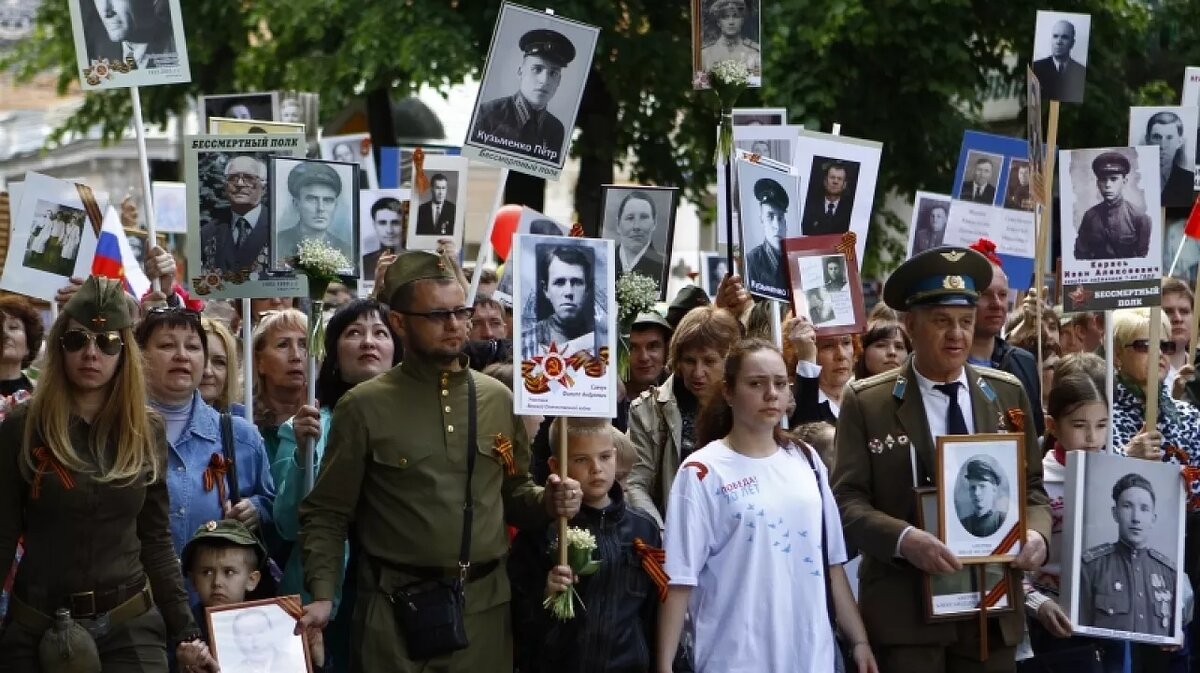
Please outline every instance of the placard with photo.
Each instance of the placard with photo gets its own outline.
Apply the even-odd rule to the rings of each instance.
[[[320,117],[319,94],[289,90],[277,92],[278,106],[278,114],[271,119],[279,122],[304,124],[309,158],[319,158]]]
[[[462,155],[546,179],[557,180],[568,155],[575,122],[600,30],[596,27],[505,1],[497,19],[468,133],[462,151]]]
[[[568,236],[570,227],[556,221],[537,211],[527,207],[523,207],[514,236],[522,234],[529,234],[545,236]],[[497,287],[492,297],[501,304],[511,309],[515,306],[514,297],[514,289],[515,266],[510,252],[510,257],[502,267],[499,276]]]
[[[521,415],[577,416],[611,418],[617,414],[616,369],[610,364],[617,345],[614,246],[611,240],[568,237],[518,235],[514,238],[512,263],[516,268],[514,291],[518,301],[514,309],[514,335],[519,335],[519,344],[514,344],[514,370],[520,374],[515,384],[514,413]]]
[[[305,124],[255,120],[247,120],[222,117],[210,117],[208,121],[208,133],[214,135],[265,134],[305,134]]]
[[[977,565],[972,565],[951,573],[934,575],[922,573],[925,598],[925,615],[927,621],[932,622],[975,618],[979,615],[980,595]],[[984,576],[987,590],[983,597],[989,613],[1011,612],[1016,601],[1010,600],[1014,587],[1008,580],[1005,564],[984,564]],[[939,536],[938,517],[938,497],[936,488],[924,487],[915,489],[917,500],[917,526],[935,536]]]
[[[860,269],[864,258],[883,145],[878,142],[816,132],[800,130],[793,164],[800,173],[801,182],[805,187],[803,204],[799,204],[802,214],[800,229],[801,235],[810,236],[835,235],[840,236],[848,231],[855,233],[856,243],[855,258]]]
[[[1196,106],[1130,107],[1129,146],[1152,145],[1159,149],[1160,195],[1161,207],[1168,208],[1178,207],[1190,208],[1194,202],[1196,177],[1195,162],[1198,124],[1200,120]]]
[[[1076,634],[1163,645],[1183,643],[1183,615],[1186,577],[1183,566],[1187,490],[1180,480],[1179,465],[1097,452],[1073,451],[1067,453],[1060,604],[1068,615]]]
[[[206,608],[210,650],[224,673],[313,673],[307,632],[302,631],[301,635],[294,635],[296,623],[300,615],[300,595],[289,596]]]
[[[1054,100],[1067,103],[1082,103],[1084,98],[1090,35],[1090,15],[1055,11],[1039,10],[1037,14],[1031,68],[1038,79],[1043,100]]]
[[[375,271],[380,257],[385,254],[393,254],[404,250],[404,240],[411,195],[409,189],[391,189],[369,190],[360,190],[360,249],[363,253],[359,289],[359,295],[369,295],[374,285]]]
[[[741,225],[741,240],[746,242],[743,251],[743,277],[746,288],[752,295],[782,301],[788,301],[790,288],[782,241],[800,230],[797,215],[799,204],[800,180],[798,176],[762,163],[739,158],[734,162],[740,199],[739,218]]]
[[[1021,434],[999,433],[995,434],[951,435],[937,437],[937,485],[939,497],[939,538],[962,563],[1007,562],[1017,558],[1025,539],[1025,501],[1024,438]]]
[[[359,183],[363,188],[372,189],[379,188],[370,134],[366,133],[323,137],[320,141],[320,158],[329,161],[358,164],[360,169],[359,176]]]
[[[1042,129],[1042,96],[1040,83],[1030,66],[1026,66],[1026,90],[1027,116],[1026,120],[1027,140],[1027,153],[1030,163],[1030,180],[1032,197],[1037,204],[1048,207],[1050,200],[1046,194],[1045,179],[1045,158],[1046,148],[1044,144]]]
[[[108,205],[107,193],[93,191],[88,185],[58,179],[29,171],[22,182],[20,200],[14,211],[3,275],[0,279],[1,289],[52,302],[58,288],[68,285],[70,277],[86,278],[90,273],[104,211]]]
[[[1200,66],[1187,66],[1185,70],[1185,74],[1182,89],[1181,104],[1185,107],[1200,107]],[[1200,143],[1198,143],[1194,157],[1194,165],[1200,165]],[[1195,189],[1200,190],[1200,171],[1196,171]],[[1196,137],[1200,137],[1198,132]]]
[[[170,233],[185,234],[187,230],[187,209],[186,184],[179,182],[153,181],[152,188],[156,229],[156,233]]]
[[[858,267],[847,259],[847,253],[853,249],[848,240],[839,242],[829,237],[792,237],[784,240],[794,314],[808,317],[819,338],[861,333],[866,330],[866,316]]]
[[[415,185],[411,190],[411,202],[410,209],[412,226],[408,228],[405,246],[407,250],[437,250],[440,239],[452,239],[461,250],[465,231],[466,197],[469,161],[464,157],[440,155],[425,157],[423,172],[428,183],[425,190],[418,190]]]
[[[1159,148],[1152,146],[1065,150],[1059,153],[1060,227],[1065,312],[1074,312],[1157,306],[1161,304],[1160,287],[1162,272],[1162,232],[1160,196]]]
[[[274,208],[271,243],[271,264],[274,271],[292,272],[301,243],[320,242],[342,253],[350,265],[336,271],[342,277],[360,277],[359,232],[359,172],[355,163],[279,157],[271,159],[269,181]]]
[[[417,146],[404,146],[400,147],[379,147],[380,164],[379,181],[381,188],[411,188],[413,165],[413,153]],[[460,148],[452,146],[432,145],[421,145],[420,148],[425,156],[446,155],[456,156],[460,154]]]
[[[268,164],[272,156],[304,157],[305,140],[303,135],[255,135],[186,136],[183,144],[185,180],[187,187],[188,227],[186,248],[189,274],[188,290],[203,299],[293,297],[306,295],[306,283],[303,277],[273,269],[271,258],[273,218]]]
[[[118,2],[91,0],[68,0],[81,88],[86,91],[138,86],[142,87],[190,82],[190,68],[179,0],[127,0]]]
[[[734,127],[745,126],[775,126],[787,124],[787,108],[779,107],[745,108],[734,107],[731,111],[731,120]]]
[[[1032,189],[1032,173],[1028,158],[1029,145],[1025,139],[967,130],[963,135],[954,181],[956,188],[954,195],[956,199],[980,205],[992,205],[1003,208],[1033,212],[1035,207]]]
[[[730,273],[728,265],[727,256],[714,252],[701,252],[701,265],[700,286],[710,298],[715,301],[716,294],[721,282],[726,275]]]
[[[201,128],[209,128],[209,119],[216,117],[231,119],[268,121],[275,120],[279,113],[278,92],[257,92],[253,93],[239,93],[208,95],[200,96],[201,118]]]
[[[945,239],[951,204],[951,195],[919,191],[915,195],[908,233],[907,258],[933,248],[947,244]]]
[[[760,87],[762,83],[762,25],[761,6],[759,0],[692,0],[693,87],[698,89],[709,88],[706,76],[717,63],[729,60],[738,61],[746,66],[750,74],[748,87]]]
[[[677,188],[630,185],[603,185],[601,220],[602,224],[601,237],[614,241],[616,274],[638,273],[658,282],[660,301],[665,300],[669,269],[669,261],[672,257],[677,193]]]

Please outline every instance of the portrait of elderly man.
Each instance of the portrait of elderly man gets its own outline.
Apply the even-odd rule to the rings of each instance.
[[[1166,207],[1191,207],[1194,195],[1194,171],[1185,168],[1190,163],[1186,151],[1186,140],[1183,120],[1173,111],[1161,111],[1151,116],[1147,122],[1143,144],[1157,146],[1160,151],[1159,169],[1161,178],[1161,206]]]
[[[992,159],[986,157],[982,157],[975,160],[972,170],[972,178],[968,181],[963,181],[957,197],[961,200],[990,205],[994,202],[995,196],[994,178],[996,170],[996,166]]]
[[[706,72],[710,72],[716,63],[726,60],[735,60],[744,63],[753,75],[761,74],[761,52],[759,43],[748,38],[743,35],[745,20],[747,13],[747,4],[745,0],[712,0],[706,4],[710,19],[715,24],[718,34],[716,38],[705,43],[701,50],[701,67]]]
[[[108,59],[112,61],[125,61],[131,57],[137,69],[146,69],[177,66],[178,60],[169,1],[164,0],[79,0],[83,15],[89,59]]]
[[[617,274],[621,274],[631,272],[643,275],[662,283],[666,261],[662,253],[653,249],[654,236],[659,224],[657,207],[649,194],[641,190],[631,190],[621,200],[618,207],[615,221],[609,225],[612,236],[616,243]]]
[[[968,508],[958,510],[959,520],[965,530],[973,536],[986,538],[996,533],[1004,523],[1006,515],[1006,501],[1001,498],[1004,482],[1001,475],[1002,471],[991,456],[979,455],[969,460],[964,467],[962,478],[965,482],[964,489],[968,497]]]
[[[297,221],[289,227],[278,231],[273,257],[279,267],[286,267],[288,259],[297,256],[300,242],[308,240],[321,241],[340,251],[353,263],[355,248],[349,218],[342,218],[340,222],[337,217],[343,190],[343,181],[337,170],[324,163],[311,161],[300,163],[287,176],[287,188],[292,200],[292,205],[297,214]]]
[[[564,71],[576,57],[576,48],[566,36],[554,30],[536,29],[524,33],[519,40],[518,47],[523,55],[517,70],[517,92],[485,102],[479,106],[474,127],[469,137],[474,142],[527,155],[542,160],[560,162],[565,139],[564,123],[546,109],[561,84]]]
[[[1079,103],[1083,101],[1086,67],[1070,56],[1076,40],[1076,26],[1069,21],[1059,20],[1054,23],[1051,29],[1050,44],[1050,55],[1033,62],[1032,68],[1039,81],[1043,100],[1057,100],[1063,102]]]
[[[264,201],[267,185],[267,167],[261,160],[248,154],[230,158],[224,169],[224,195],[227,203],[210,211],[209,222],[201,227],[201,264],[207,269],[246,271],[265,273],[270,265],[269,255],[271,215],[269,201]]]
[[[596,278],[594,253],[592,249],[583,245],[540,244],[535,246],[537,266],[536,272],[537,288],[536,306],[532,318],[536,320],[522,330],[522,352],[526,357],[544,350],[553,342],[561,352],[569,345],[568,353],[578,350],[594,351],[596,322],[594,292]]]

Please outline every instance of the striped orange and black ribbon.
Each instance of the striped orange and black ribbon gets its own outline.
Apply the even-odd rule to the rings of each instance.
[[[1019,526],[1013,526],[997,546],[993,552],[993,556],[998,556],[1003,555],[1010,551],[1018,542],[1020,538]]]
[[[418,194],[425,193],[430,187],[430,183],[424,171],[424,163],[425,155],[424,150],[418,147],[413,152],[412,158],[413,172],[413,186]]]
[[[665,550],[648,546],[641,538],[635,538],[633,542],[635,550],[639,557],[641,565],[657,588],[660,602],[665,602],[667,597],[669,578],[663,567],[665,560]]]
[[[515,461],[513,455],[513,449],[512,442],[499,432],[494,439],[494,451],[499,458],[503,466],[505,475],[509,477],[516,476],[517,472]]]
[[[996,607],[1001,599],[1008,594],[1008,580],[1007,577],[1000,580],[995,587],[994,587],[985,594],[983,605],[987,609]]]
[[[219,503],[223,506],[226,500],[226,477],[229,467],[229,461],[227,461],[222,453],[215,451],[212,455],[208,466],[204,473],[204,487],[206,492],[210,492],[216,487],[219,499]]]
[[[845,232],[840,241],[835,247],[836,252],[844,254],[848,263],[856,263],[856,234],[853,232]]]
[[[89,186],[83,184],[75,183],[75,186],[78,192],[86,214],[92,226],[94,234],[98,238],[102,228],[103,216],[92,190]]]
[[[37,462],[36,473],[32,482],[30,492],[31,499],[37,499],[40,495],[40,489],[42,476],[49,471],[53,471],[58,477],[60,482],[65,490],[72,490],[75,486],[75,481],[69,472],[56,460],[51,452],[46,447],[39,447],[33,450],[32,455]]]

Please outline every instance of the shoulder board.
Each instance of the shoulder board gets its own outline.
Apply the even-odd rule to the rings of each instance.
[[[1159,551],[1152,548],[1148,550],[1150,556],[1161,563],[1165,565],[1173,571],[1175,567],[1175,561]]]
[[[1086,551],[1082,557],[1082,561],[1086,563],[1111,554],[1114,550],[1115,545],[1112,543],[1105,543],[1092,548]]]
[[[1020,381],[1013,375],[1007,372],[989,367],[977,367],[976,370],[981,376],[994,380],[1010,384],[1016,386],[1021,386]]]
[[[903,369],[895,369],[862,379],[851,382],[852,387],[856,392],[860,392],[869,388],[893,383],[902,373]]]

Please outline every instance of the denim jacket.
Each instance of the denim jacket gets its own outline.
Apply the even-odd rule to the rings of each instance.
[[[180,555],[184,546],[200,526],[209,521],[224,518],[216,486],[210,492],[205,489],[205,475],[213,454],[221,454],[223,450],[220,429],[220,413],[204,403],[197,391],[193,396],[192,406],[187,427],[169,450],[166,479],[170,503],[170,526],[176,554]],[[258,512],[263,530],[274,526],[273,509],[275,489],[262,439],[254,425],[235,415],[232,419],[235,462],[240,496],[251,500]],[[229,498],[226,475],[226,498]]]

